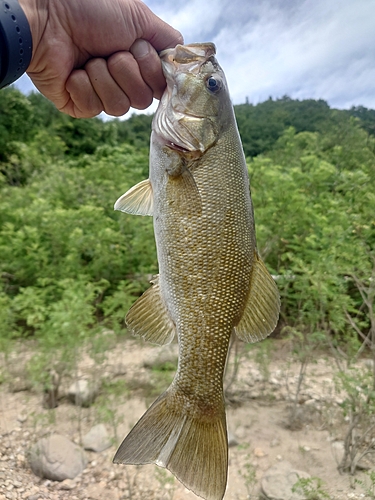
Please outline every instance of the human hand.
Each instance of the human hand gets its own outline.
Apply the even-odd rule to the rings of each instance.
[[[153,97],[160,99],[165,87],[165,79],[163,75],[160,60],[157,52],[183,42],[181,34],[159,18],[140,0],[18,0],[29,21],[33,39],[33,56],[27,72],[38,90],[54,103],[58,109],[74,117],[92,117],[103,111],[114,116],[124,115],[131,106],[138,109],[145,109],[151,104]]]

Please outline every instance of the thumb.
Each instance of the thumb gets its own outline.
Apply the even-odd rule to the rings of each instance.
[[[137,38],[141,38],[146,40],[158,51],[174,47],[178,44],[183,44],[184,42],[183,37],[180,32],[172,27],[157,16],[141,1],[138,6],[142,10],[137,17],[139,24],[136,28],[138,32]]]

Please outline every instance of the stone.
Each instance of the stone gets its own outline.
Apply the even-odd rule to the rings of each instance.
[[[113,444],[107,432],[106,428],[103,424],[99,424],[92,427],[88,433],[83,437],[82,442],[84,449],[93,451],[98,453],[108,448]]]
[[[77,406],[88,407],[93,403],[97,395],[98,391],[97,385],[85,379],[81,379],[76,381],[69,387],[68,394],[69,399]]]
[[[337,464],[338,465],[341,463],[345,453],[344,441],[335,441],[331,443],[331,445],[332,453]]]
[[[31,469],[37,476],[55,481],[63,481],[66,479],[73,479],[83,471],[87,464],[87,459],[82,448],[72,442],[67,438],[58,434],[53,434],[50,436],[39,440],[28,452],[28,459]]]
[[[303,471],[296,470],[288,461],[281,461],[267,470],[261,480],[261,487],[262,493],[267,500],[305,500],[305,497],[298,493],[292,491],[293,485],[301,478],[310,478],[309,474]]]
[[[239,444],[235,435],[230,431],[228,431],[228,446],[231,447],[237,446]]]
[[[72,490],[76,487],[76,483],[74,480],[70,479],[66,479],[59,484],[59,489],[62,490],[68,490],[66,491]]]
[[[27,376],[23,377],[17,377],[13,378],[10,384],[10,388],[11,392],[16,393],[30,390],[32,388],[32,384],[30,380]]]
[[[256,448],[255,447],[254,452],[255,457],[260,458],[265,457],[263,456],[267,456],[266,455],[262,449],[260,448]]]

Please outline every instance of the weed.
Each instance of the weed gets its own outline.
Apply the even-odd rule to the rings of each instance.
[[[175,490],[175,479],[173,475],[165,470],[165,469],[158,467],[156,467],[155,472],[155,477],[159,483],[163,492],[167,492],[166,493],[168,500],[172,500],[174,496]]]
[[[367,479],[363,480],[355,479],[355,483],[360,485],[364,490],[365,492],[366,498],[375,499],[375,471],[365,471],[364,473]]]
[[[292,492],[301,494],[307,500],[317,500],[330,499],[330,496],[327,491],[323,489],[323,482],[320,478],[316,477],[312,477],[310,478],[299,478],[297,482],[292,486]]]
[[[94,405],[99,421],[101,422],[110,424],[112,429],[115,443],[118,444],[119,440],[118,435],[118,426],[123,420],[123,416],[118,414],[118,398],[128,398],[130,394],[129,389],[125,380],[120,379],[115,381],[102,381],[102,390]]]
[[[244,465],[239,471],[240,476],[243,478],[244,482],[247,492],[247,498],[249,499],[252,497],[253,491],[257,481],[256,476],[256,468],[251,462],[251,458],[250,447],[249,443],[244,443],[238,446],[238,450],[248,451],[244,458]]]

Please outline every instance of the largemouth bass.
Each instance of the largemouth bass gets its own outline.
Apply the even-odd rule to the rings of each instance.
[[[280,305],[277,287],[257,253],[253,212],[246,163],[224,74],[215,57],[215,46],[209,43],[176,46],[159,54],[168,85],[153,119],[150,156],[150,176],[123,195],[115,204],[115,209],[130,213],[153,216],[160,275],[153,282],[153,286],[140,297],[127,314],[126,321],[131,331],[149,341],[160,345],[170,343],[177,332],[179,347],[178,369],[171,385],[153,404],[123,441],[114,458],[114,463],[133,464],[154,463],[171,471],[188,489],[208,500],[223,499],[227,482],[228,452],[223,380],[229,342],[232,332],[244,341],[255,342],[265,338],[276,326]]]

